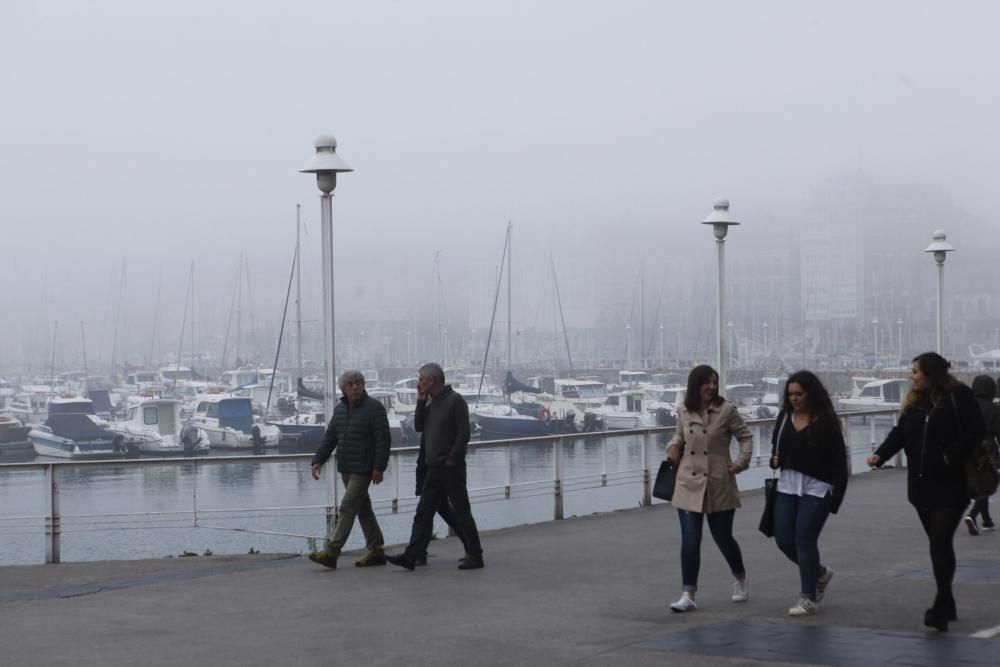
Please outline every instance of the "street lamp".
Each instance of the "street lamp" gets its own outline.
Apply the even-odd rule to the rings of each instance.
[[[336,154],[337,140],[331,135],[321,135],[315,142],[315,154],[299,172],[316,174],[317,188],[321,191],[321,230],[323,298],[324,360],[324,412],[326,420],[332,419],[337,390],[336,374],[333,249],[332,210],[332,193],[336,186],[337,174],[354,171]],[[333,510],[332,522],[328,519],[328,536],[332,535],[333,527],[339,518],[336,473],[330,473],[327,479],[332,480]]]
[[[724,198],[715,199],[712,212],[703,220],[702,224],[711,225],[717,246],[718,261],[717,308],[716,318],[717,328],[716,364],[719,375],[719,388],[720,394],[724,394],[726,387],[724,321],[725,309],[725,240],[729,227],[740,224],[731,217],[729,209],[729,201]]]
[[[943,354],[943,306],[942,302],[943,292],[943,279],[944,263],[948,252],[952,252],[956,249],[946,242],[946,234],[941,230],[936,230],[933,234],[933,241],[923,252],[932,253],[938,268],[937,293],[936,332],[936,350],[939,354]]]
[[[877,369],[879,365],[878,335],[878,329],[879,321],[877,317],[872,320],[874,341],[874,368]]]
[[[904,363],[904,359],[902,349],[902,345],[903,335],[902,330],[904,322],[900,317],[897,322],[898,332],[898,351],[899,361],[901,364]]]

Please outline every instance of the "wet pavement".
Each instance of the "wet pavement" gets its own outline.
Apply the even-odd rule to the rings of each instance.
[[[945,635],[925,629],[920,621],[934,593],[926,542],[914,512],[905,501],[904,472],[886,471],[853,477],[841,512],[828,521],[820,543],[824,561],[836,571],[819,615],[802,619],[788,617],[787,608],[797,600],[798,572],[756,528],[762,501],[760,492],[745,493],[735,526],[750,577],[750,601],[738,605],[729,601],[730,576],[706,530],[697,612],[673,615],[667,607],[680,593],[678,520],[668,504],[485,532],[486,569],[457,571],[461,545],[454,539],[432,542],[430,565],[412,572],[393,567],[354,568],[355,553],[343,556],[337,571],[319,567],[300,557],[276,554],[0,567],[0,637],[4,665],[307,665],[330,664],[403,665],[778,665],[995,665],[1000,648],[1000,532],[985,532],[974,538],[961,527],[955,541],[960,567],[955,586],[959,618]]]

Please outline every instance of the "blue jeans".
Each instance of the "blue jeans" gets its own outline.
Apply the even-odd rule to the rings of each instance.
[[[678,509],[678,513],[681,527],[682,542],[681,553],[681,563],[683,590],[689,592],[696,592],[700,565],[700,550],[705,514]],[[732,534],[733,521],[736,510],[727,510],[707,514],[709,527],[713,538],[735,577],[741,579],[745,577],[746,573],[740,549]]]
[[[818,538],[830,512],[830,494],[823,498],[807,495],[799,496],[777,492],[775,502],[775,540],[780,550],[794,563],[798,564],[800,576],[800,596],[815,600],[817,579],[826,570],[821,564],[818,546]]]

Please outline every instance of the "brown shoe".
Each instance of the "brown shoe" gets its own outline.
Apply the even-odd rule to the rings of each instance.
[[[313,562],[332,569],[336,569],[337,563],[337,557],[332,555],[325,549],[321,551],[312,553],[308,555],[309,560]]]
[[[385,566],[387,562],[385,554],[382,550],[374,551],[369,550],[363,557],[355,562],[355,567]]]

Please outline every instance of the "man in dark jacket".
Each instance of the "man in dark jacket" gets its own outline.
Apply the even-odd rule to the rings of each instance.
[[[437,363],[430,363],[419,369],[418,398],[415,419],[416,429],[423,432],[427,473],[413,521],[410,542],[402,554],[387,557],[388,562],[413,571],[419,556],[425,554],[432,534],[434,516],[440,506],[441,496],[446,496],[451,504],[466,547],[466,554],[459,564],[459,569],[478,569],[484,566],[482,549],[475,520],[472,516],[467,487],[465,457],[470,435],[467,405],[463,397],[446,384],[443,369]]]
[[[997,384],[990,376],[980,375],[975,377],[972,383],[972,389],[983,415],[987,428],[987,436],[984,442],[991,451],[991,464],[1000,467],[1000,451],[997,451],[997,443],[1000,436],[1000,407],[993,402],[997,392]],[[970,534],[974,536],[979,534],[979,528],[977,524],[977,519],[981,514],[982,520],[982,529],[992,530],[996,527],[989,511],[989,495],[975,499],[971,510],[964,520]]]
[[[355,518],[359,519],[365,538],[368,552],[354,564],[359,567],[385,565],[384,540],[373,510],[368,488],[372,482],[381,484],[388,462],[391,436],[386,412],[382,403],[368,396],[365,390],[365,378],[359,371],[351,370],[342,374],[339,382],[343,397],[335,407],[322,443],[313,458],[311,465],[313,478],[318,480],[322,467],[336,450],[337,471],[341,473],[345,488],[340,508],[340,516],[332,537],[325,549],[309,556],[312,561],[331,568],[336,568],[337,559],[352,530]]]

